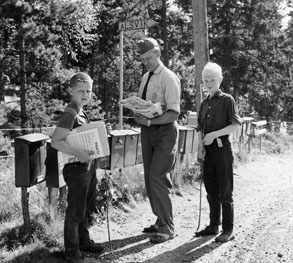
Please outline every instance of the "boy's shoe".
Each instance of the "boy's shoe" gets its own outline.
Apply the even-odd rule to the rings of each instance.
[[[67,262],[72,263],[83,263],[85,262],[83,254],[79,251],[78,253],[70,255],[65,255],[65,258]]]
[[[100,253],[105,249],[98,243],[96,243],[92,240],[88,241],[90,242],[80,244],[79,247],[80,250],[82,251],[94,253]]]
[[[225,243],[229,241],[234,239],[235,237],[232,233],[232,232],[223,231],[219,236],[215,238],[215,240],[216,242]]]
[[[156,225],[152,225],[149,227],[144,228],[142,232],[145,233],[157,233],[158,231],[158,227]]]
[[[219,232],[219,227],[217,226],[209,226],[211,225],[208,226],[204,229],[200,231],[195,233],[195,237],[205,236],[212,235],[217,235]]]
[[[150,237],[150,242],[154,244],[157,244],[165,242],[174,238],[174,234],[170,234],[156,233],[154,236]]]

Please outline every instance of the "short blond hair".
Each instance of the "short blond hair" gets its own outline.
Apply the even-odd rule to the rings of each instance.
[[[78,72],[74,74],[73,74],[70,79],[70,87],[74,87],[78,82],[85,82],[90,84],[94,83],[93,82],[92,78],[86,73],[84,72]]]
[[[204,73],[209,72],[215,74],[220,78],[223,78],[222,67],[216,63],[212,62],[208,62],[204,67],[202,71],[202,77]]]

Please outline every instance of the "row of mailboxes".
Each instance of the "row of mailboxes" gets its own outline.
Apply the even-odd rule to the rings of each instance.
[[[62,168],[58,160],[58,151],[51,147],[50,140],[47,135],[34,133],[32,134],[22,136],[15,139],[15,183],[16,187],[29,187],[45,180],[47,187],[61,187],[65,184],[62,173]],[[102,169],[112,169],[133,166],[142,163],[142,159],[141,138],[140,129],[128,130],[115,130],[111,131],[108,137],[110,149],[110,155],[102,158],[98,159],[98,167]],[[179,133],[178,150],[181,154],[194,152],[197,151],[197,133],[194,128],[186,126],[179,126]]]

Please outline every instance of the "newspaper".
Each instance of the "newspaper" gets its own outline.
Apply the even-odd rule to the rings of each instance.
[[[133,111],[134,114],[140,114],[144,116],[149,119],[157,117],[163,114],[162,108],[160,102],[154,103],[150,101],[146,101],[140,98],[135,96],[131,96],[131,97],[121,100],[119,103],[125,107]]]
[[[86,151],[89,151],[91,159],[95,159],[100,158],[106,156],[110,154],[108,143],[107,133],[104,122],[92,122],[94,123],[87,124],[79,127],[75,129],[67,136],[66,140],[69,144]],[[58,152],[58,160],[60,164],[64,164],[68,163],[77,162],[79,161],[77,157],[62,152]]]

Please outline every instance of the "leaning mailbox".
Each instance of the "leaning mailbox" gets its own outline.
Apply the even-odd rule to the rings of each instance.
[[[49,138],[48,136],[40,133],[35,133],[22,136],[15,138],[14,146],[15,148],[15,187],[29,187],[42,182],[45,180],[45,170],[46,148],[46,143]]]
[[[126,134],[125,141],[125,148],[124,163],[124,167],[134,166],[136,163],[137,151],[138,145],[138,141],[139,133],[136,131],[132,130],[128,129],[130,130],[124,130],[122,131]]]
[[[114,130],[110,132],[110,153],[111,151],[110,158],[110,170],[112,170],[115,168],[122,168],[124,165],[125,144],[125,136],[126,136],[124,132],[120,130]]]

